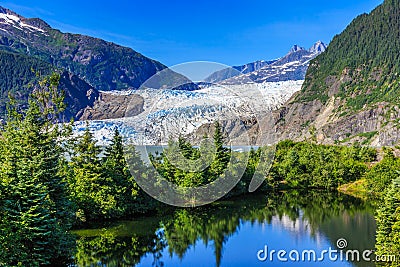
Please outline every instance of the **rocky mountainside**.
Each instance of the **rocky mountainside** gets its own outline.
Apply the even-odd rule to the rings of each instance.
[[[273,118],[264,118],[268,122],[263,130],[274,132],[281,139],[288,138],[298,140],[312,138],[322,143],[333,143],[344,144],[358,142],[377,146],[398,144],[400,137],[400,45],[400,2],[396,0],[386,0],[369,14],[363,14],[359,16],[340,34],[334,37],[326,51],[311,62],[301,91],[294,95],[283,108],[276,112]]]
[[[283,57],[276,60],[266,61],[259,61],[241,66],[238,66],[218,71],[209,76],[206,80],[210,82],[225,84],[236,84],[251,83],[274,82],[294,80],[304,80],[309,63],[314,58],[326,50],[327,46],[323,42],[319,41],[308,50],[295,44],[288,53],[288,54]]]

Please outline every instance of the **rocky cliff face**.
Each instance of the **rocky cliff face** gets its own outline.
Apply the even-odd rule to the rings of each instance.
[[[387,103],[380,103],[376,106],[368,108],[353,114],[341,116],[336,110],[344,103],[341,99],[332,97],[327,104],[323,104],[318,100],[311,101],[306,103],[291,103],[275,112],[269,117],[264,119],[263,124],[264,126],[260,129],[259,125],[254,125],[252,131],[254,135],[260,134],[262,132],[275,138],[269,140],[271,143],[275,141],[289,139],[298,141],[313,140],[323,144],[351,144],[357,142],[363,145],[382,146],[392,146],[398,144],[400,137],[400,110],[398,106],[392,106]]]
[[[79,120],[89,120],[112,119],[137,116],[144,111],[144,98],[139,95],[134,94],[130,95],[116,95],[108,94],[104,92],[100,92],[98,96],[95,100],[92,105],[82,110],[82,115],[79,114]]]

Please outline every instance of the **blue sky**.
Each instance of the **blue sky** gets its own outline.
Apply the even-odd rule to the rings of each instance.
[[[66,32],[87,34],[130,47],[145,55],[169,66],[190,61],[211,61],[231,65],[243,64],[261,59],[273,59],[283,55],[295,44],[309,48],[317,39],[328,43],[334,35],[339,33],[359,14],[370,11],[384,0],[340,0],[332,1],[310,0],[282,0],[278,1],[258,0],[243,1],[239,0],[206,0],[196,1],[186,0],[182,1],[174,0],[121,0],[109,1],[99,0],[95,1],[61,0],[56,1],[40,0],[16,0],[11,2],[3,0],[0,5],[9,8],[26,17],[39,17],[45,20],[52,26]]]

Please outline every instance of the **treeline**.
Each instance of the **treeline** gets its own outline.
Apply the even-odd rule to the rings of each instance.
[[[2,66],[0,70],[0,89],[0,118],[5,119],[6,105],[9,101],[8,94],[10,93],[14,95],[17,102],[21,103],[25,108],[26,106],[27,100],[32,91],[27,85],[36,79],[35,74],[32,70],[32,68],[41,73],[45,74],[49,74],[52,69],[50,65],[37,59],[26,56],[4,51],[0,51],[0,66]]]
[[[170,141],[167,148],[164,149],[163,153],[154,155],[150,155],[150,159],[158,174],[168,181],[182,188],[188,188],[199,187],[211,184],[219,178],[234,186],[231,190],[227,190],[225,198],[248,193],[249,184],[253,177],[260,158],[261,148],[256,150],[253,148],[247,153],[236,152],[224,145],[224,137],[221,125],[217,121],[214,125],[214,132],[211,144],[208,140],[207,136],[204,137],[202,146],[196,147],[181,136],[176,142]],[[235,184],[236,180],[232,182],[230,179],[234,179],[241,176],[240,180]]]
[[[275,146],[273,163],[270,170],[266,169],[264,174],[265,180],[263,188],[272,190],[283,189],[335,189],[339,186],[362,178],[369,171],[368,164],[376,160],[377,154],[376,149],[355,145],[350,147],[346,146],[321,145],[305,142],[281,141]],[[223,140],[221,126],[217,123],[215,127],[214,140],[216,151],[212,156],[211,164],[203,170],[196,172],[185,171],[178,167],[183,166],[186,159],[197,160],[201,154],[201,148],[195,147],[182,137],[175,143],[171,141],[165,152],[152,158],[152,163],[163,177],[169,181],[183,187],[201,186],[213,182],[226,170],[228,163],[239,166],[244,161],[248,161],[242,178],[229,195],[230,196],[247,193],[250,182],[259,164],[261,152],[272,148],[265,148],[251,149],[248,154],[235,152],[223,146]],[[186,158],[174,157],[177,148],[181,149]]]

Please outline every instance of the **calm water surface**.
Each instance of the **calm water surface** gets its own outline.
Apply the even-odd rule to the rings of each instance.
[[[338,249],[336,245],[338,239],[343,238],[347,240],[347,249],[356,249],[361,251],[374,248],[375,224],[371,207],[360,200],[344,195],[319,191],[306,193],[291,191],[282,193],[249,195],[227,201],[221,201],[206,207],[190,209],[176,209],[165,207],[158,215],[119,223],[103,229],[91,229],[76,231],[78,237],[76,260],[78,266],[238,266],[375,266],[367,262],[331,261],[326,253],[324,262],[292,262],[278,262],[276,254],[273,261],[267,260],[263,262],[257,258],[257,252],[267,246],[269,251],[274,250],[298,251],[315,250],[318,257],[323,250]]]

